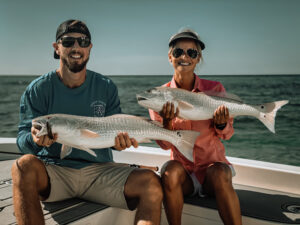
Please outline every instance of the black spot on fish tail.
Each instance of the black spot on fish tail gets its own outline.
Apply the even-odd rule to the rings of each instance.
[[[54,139],[53,133],[52,132],[51,127],[49,123],[50,122],[46,122],[46,124],[48,136],[50,139]]]

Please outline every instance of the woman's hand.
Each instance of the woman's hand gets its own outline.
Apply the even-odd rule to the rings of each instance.
[[[229,112],[228,108],[224,105],[219,106],[215,111],[214,114],[213,119],[215,126],[222,125],[226,124],[225,125],[224,127],[225,127],[229,119]]]
[[[163,124],[164,128],[171,130],[172,130],[172,120],[176,117],[178,116],[179,112],[178,106],[175,113],[175,107],[173,103],[172,102],[168,102],[164,104],[162,109],[159,113],[159,114],[163,119]]]
[[[136,148],[138,147],[138,143],[134,138],[130,138],[128,134],[129,133],[123,132],[117,135],[115,139],[115,146],[113,146],[113,148],[120,151],[130,147],[130,146],[134,146]]]

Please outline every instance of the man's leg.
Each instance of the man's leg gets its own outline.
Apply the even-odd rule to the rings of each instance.
[[[137,203],[137,210],[135,220],[135,224],[142,225],[160,225],[161,210],[163,195],[162,189],[159,177],[151,170],[143,169],[139,169],[131,172],[125,184],[124,192],[129,208],[134,207]]]
[[[178,161],[172,160],[167,162],[162,172],[162,183],[164,194],[164,202],[165,210],[168,221],[170,225],[180,225],[181,223],[182,212],[184,201],[184,195],[192,194],[193,190],[193,183],[190,177],[187,173],[182,165]]]
[[[41,225],[44,224],[44,219],[42,210],[40,202],[40,196],[45,196],[45,198],[49,195],[50,191],[50,186],[46,169],[42,161],[41,161],[33,155],[27,155],[23,156],[14,162],[12,169],[13,191],[13,199],[15,214],[17,221],[18,225],[26,224],[27,225],[31,224],[35,225],[37,224]]]
[[[207,169],[206,176],[203,186],[204,192],[210,195],[216,197],[217,205],[220,217],[225,225],[242,225],[240,205],[238,197],[232,186],[232,174],[231,170],[227,164],[219,162],[215,163]]]

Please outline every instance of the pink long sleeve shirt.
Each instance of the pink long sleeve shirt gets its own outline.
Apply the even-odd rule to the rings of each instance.
[[[157,141],[158,145],[164,150],[171,149],[171,159],[179,161],[184,167],[188,173],[194,173],[201,184],[203,183],[208,166],[216,162],[223,162],[230,164],[225,156],[225,149],[220,139],[227,140],[231,138],[234,132],[233,125],[233,120],[231,117],[226,126],[223,130],[218,129],[215,127],[212,119],[206,120],[200,120],[194,121],[181,119],[176,117],[176,118],[172,120],[172,126],[174,130],[192,130],[201,132],[196,141],[193,150],[193,156],[194,162],[190,161],[183,156],[175,146],[168,142],[164,141]],[[219,82],[202,79],[195,75],[195,83],[192,92],[201,92],[206,91],[223,92],[226,90],[220,82]],[[152,110],[149,110],[151,119],[162,123],[162,118],[157,113]],[[171,81],[162,86],[165,86],[173,88],[177,88],[176,81],[175,83],[174,76]]]

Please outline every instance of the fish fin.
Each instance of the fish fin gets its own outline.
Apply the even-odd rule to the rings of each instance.
[[[177,103],[178,101],[178,107],[184,110],[190,110],[194,108],[195,107],[191,104],[185,101],[178,100]]]
[[[81,132],[81,136],[89,138],[97,138],[101,136],[97,133],[93,131],[86,129],[81,129],[80,132]]]
[[[179,138],[179,141],[178,141],[174,144],[181,154],[185,156],[185,158],[186,158],[192,162],[194,161],[193,156],[193,148],[196,140],[200,133],[196,131],[184,130],[176,130],[178,131],[173,131],[177,133],[177,137]]]
[[[261,112],[259,117],[258,118],[271,132],[275,133],[275,119],[277,111],[283,106],[287,104],[288,104],[289,101],[288,100],[284,100],[282,101],[278,101],[270,103],[266,103],[262,105],[258,106],[255,106],[255,109],[256,108]]]
[[[159,87],[155,87],[154,89],[162,91],[174,91],[175,90],[179,92],[189,93],[191,92],[184,89],[179,88],[175,88],[177,89],[165,86],[157,86]]]
[[[68,145],[62,144],[60,156],[61,160],[62,159],[69,155],[72,151],[72,147]]]
[[[95,157],[97,157],[96,153],[92,150],[89,148],[84,146],[80,146],[80,150],[81,149],[94,156]]]
[[[76,146],[77,145],[72,146],[78,149],[83,150],[92,155],[95,157],[97,157],[97,156],[95,152],[89,148],[83,145],[78,145]]]
[[[230,100],[236,101],[240,103],[244,103],[242,99],[238,96],[234,94],[230,93],[224,91],[224,92],[208,91],[203,91],[205,92],[200,92],[196,94],[204,94],[209,96],[212,97],[224,98]]]

